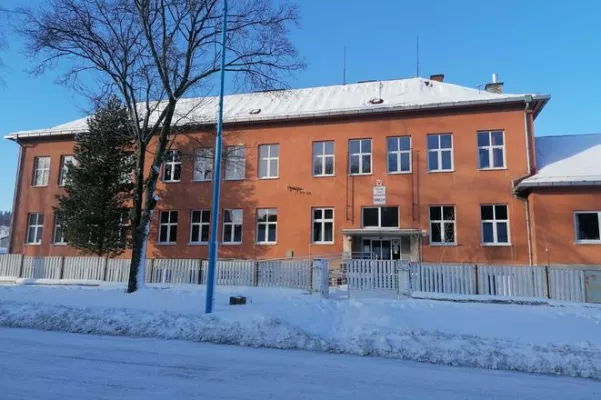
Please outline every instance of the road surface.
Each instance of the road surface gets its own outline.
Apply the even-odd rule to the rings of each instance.
[[[304,352],[244,348],[184,342],[83,335],[0,328],[0,398],[4,400],[23,399],[65,400],[114,399],[209,399],[213,400],[226,399],[346,400],[374,398],[423,400],[460,399],[486,400],[491,399],[545,399],[598,399],[601,393],[601,382],[587,380],[439,366],[385,359]]]

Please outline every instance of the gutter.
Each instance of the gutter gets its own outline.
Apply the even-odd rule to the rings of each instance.
[[[11,212],[11,216],[9,238],[9,242],[8,253],[11,254],[13,249],[13,242],[15,230],[15,221],[17,213],[17,206],[20,195],[20,183],[22,176],[22,171],[23,161],[25,154],[22,145],[18,141],[14,140],[19,146],[19,154],[18,159],[17,170],[15,176],[15,180],[13,198],[13,203]]]
[[[527,188],[542,187],[572,187],[595,186],[601,186],[601,180],[591,180],[587,181],[571,181],[549,182],[520,182],[516,188],[516,191]]]
[[[449,109],[470,106],[479,106],[505,104],[516,103],[527,101],[532,101],[537,102],[537,108],[539,112],[542,108],[538,103],[545,104],[550,99],[550,95],[522,95],[495,99],[479,100],[452,102],[436,103],[421,105],[405,105],[386,107],[379,107],[372,109],[358,108],[342,109],[334,111],[321,111],[298,114],[281,114],[262,116],[226,118],[224,124],[249,123],[271,121],[275,122],[281,121],[311,119],[322,117],[329,117],[367,115],[406,111],[416,111],[438,109]],[[68,135],[87,132],[87,129],[70,129],[54,131],[50,129],[41,130],[17,132],[4,136],[8,139]],[[207,125],[216,123],[216,119],[209,119],[201,121],[195,121],[185,124],[175,125],[181,127]]]

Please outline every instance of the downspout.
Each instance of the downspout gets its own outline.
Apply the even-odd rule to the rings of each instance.
[[[17,213],[17,206],[20,193],[20,184],[22,172],[22,168],[24,155],[23,147],[20,142],[14,140],[19,146],[19,154],[18,159],[17,170],[15,176],[15,180],[13,198],[13,203],[11,212],[11,216],[9,238],[9,244],[8,253],[11,254],[13,249],[13,241],[15,229],[15,221]]]
[[[523,199],[525,207],[527,231],[527,237],[528,253],[529,265],[533,265],[534,264],[533,260],[532,231],[531,227],[530,210],[530,206],[528,197],[523,198]]]
[[[530,153],[531,155],[530,140],[531,133],[530,131],[530,127],[528,119],[528,115],[532,112],[531,107],[532,96],[528,95],[525,98],[524,122],[525,131],[526,149],[527,171],[527,175],[532,174],[532,163]]]

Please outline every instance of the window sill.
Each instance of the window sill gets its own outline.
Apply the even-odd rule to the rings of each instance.
[[[430,242],[429,245],[429,246],[434,247],[457,247],[457,243],[434,243]]]
[[[335,177],[335,174],[324,174],[320,175],[312,175],[313,178],[326,178]]]
[[[162,180],[161,182],[166,184],[181,183],[181,180],[171,181]]]
[[[352,177],[355,176],[370,176],[374,174],[370,172],[371,173],[351,173],[348,175]]]
[[[232,182],[243,181],[247,178],[234,178],[226,179],[228,178],[223,178],[222,181],[228,182]]]
[[[55,246],[63,247],[68,245],[68,243],[64,242],[66,243],[53,243],[50,245]]]
[[[47,184],[45,185],[31,185],[31,188],[46,188],[50,185]]]
[[[222,242],[221,245],[228,246],[233,246],[242,245],[242,242]]]
[[[279,176],[274,176],[276,177],[259,177],[256,179],[261,180],[272,180],[279,179]]]
[[[37,243],[26,243],[23,245],[28,246],[41,246],[41,242]]]
[[[576,240],[574,243],[574,244],[579,245],[601,245],[601,240]]]
[[[481,243],[481,246],[484,247],[510,247],[513,245],[510,243]]]
[[[257,242],[254,244],[259,245],[265,245],[270,246],[277,245],[277,242]]]
[[[478,171],[497,171],[508,170],[508,168],[506,167],[494,167],[492,168],[478,168]]]
[[[427,172],[430,174],[447,173],[453,173],[456,171],[453,169],[449,169],[451,170],[428,170]]]
[[[188,242],[188,245],[193,246],[206,246],[210,243],[208,242]]]
[[[314,242],[310,243],[313,245],[320,246],[330,246],[336,244],[333,241],[331,242]]]
[[[392,175],[408,175],[412,173],[412,171],[402,171],[394,172],[388,171],[387,174]]]
[[[176,242],[157,242],[157,245],[160,246],[175,246],[176,244]]]

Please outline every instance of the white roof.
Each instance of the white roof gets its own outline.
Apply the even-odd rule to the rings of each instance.
[[[601,184],[601,134],[582,134],[578,135],[548,136],[535,138],[537,173],[521,182],[519,187],[548,186],[597,185]]]
[[[229,123],[319,117],[437,108],[525,101],[527,95],[544,104],[550,96],[530,94],[498,94],[472,88],[420,78],[410,78],[398,80],[364,82],[354,84],[231,95],[226,96],[224,102],[224,122]],[[206,97],[179,100],[177,110],[177,123],[181,125],[188,124],[199,125],[216,123],[218,97]],[[24,137],[70,134],[87,131],[87,117],[46,129],[11,133],[5,138],[13,139]],[[378,98],[384,100],[379,104],[370,101]]]

